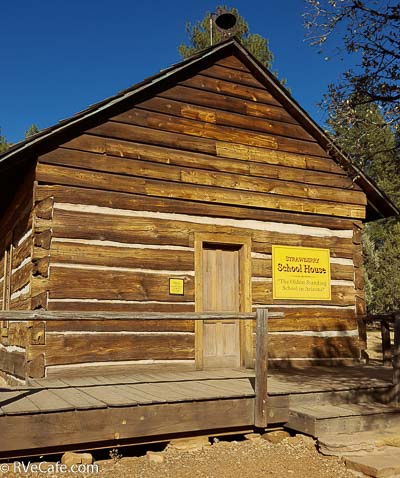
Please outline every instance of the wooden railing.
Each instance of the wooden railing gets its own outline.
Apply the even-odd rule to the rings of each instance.
[[[385,366],[393,365],[393,386],[394,400],[400,405],[400,311],[395,311],[395,312],[383,314],[368,315],[366,323],[373,324],[379,323],[381,331],[383,364]],[[390,336],[390,327],[393,327],[394,333],[393,350],[392,348]]]
[[[282,318],[284,314],[277,312],[270,312],[266,309],[260,308],[254,313],[216,313],[212,312],[202,313],[150,313],[90,312],[25,311],[0,311],[0,321],[36,322],[65,321],[72,320],[77,321],[107,321],[112,320],[116,321],[139,320],[143,321],[166,320],[192,320],[196,321],[217,320],[256,320],[256,346],[255,369],[255,392],[254,415],[254,425],[259,428],[266,428],[268,423],[268,383],[267,379],[268,371],[268,318]]]

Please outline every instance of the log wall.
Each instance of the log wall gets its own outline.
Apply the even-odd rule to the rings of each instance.
[[[307,131],[237,59],[231,56],[152,96],[138,99],[136,105],[117,113],[39,157],[36,173],[32,294],[32,307],[52,310],[165,311],[194,311],[196,302],[194,280],[194,238],[196,233],[218,233],[248,235],[252,241],[252,307],[267,306],[285,313],[285,317],[271,328],[271,358],[278,360],[328,362],[335,358],[352,359],[359,357],[357,320],[362,312],[363,290],[359,273],[360,253],[356,231],[365,215],[366,196],[363,192]],[[43,368],[103,361],[143,362],[194,361],[194,324],[159,324],[150,329],[133,322],[88,330],[70,323],[47,326],[45,344],[30,347],[29,360]],[[332,301],[276,301],[272,300],[271,248],[274,244],[329,248],[331,252]],[[181,277],[185,284],[185,296],[169,296],[168,277]]]
[[[33,175],[31,170],[16,192],[14,199],[0,219],[0,231],[2,232],[0,242],[0,278],[1,310],[30,310],[31,306],[32,243],[33,227],[32,207],[33,193]],[[30,340],[31,324],[25,322],[11,321],[2,321],[1,327],[0,350],[0,372],[9,380],[25,378],[26,368],[26,353]]]

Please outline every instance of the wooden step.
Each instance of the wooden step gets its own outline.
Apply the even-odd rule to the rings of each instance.
[[[337,405],[349,403],[357,404],[360,403],[371,403],[390,404],[393,400],[393,387],[385,385],[386,386],[374,387],[370,387],[347,390],[330,390],[317,392],[303,393],[294,393],[290,394],[289,403],[291,407],[321,405],[326,404]]]
[[[391,427],[400,426],[400,408],[382,404],[361,403],[357,404],[325,405],[295,406],[290,407],[287,427],[312,436],[317,438],[320,434],[337,433],[347,433],[389,428]]]

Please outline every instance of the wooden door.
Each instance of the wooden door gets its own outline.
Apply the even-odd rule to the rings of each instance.
[[[202,276],[203,284],[203,301],[202,308],[204,312],[240,312],[240,247],[236,246],[210,245],[203,244],[203,258],[202,262],[203,266]],[[203,324],[203,367],[240,367],[240,332],[239,321],[235,320],[214,321],[206,320]]]

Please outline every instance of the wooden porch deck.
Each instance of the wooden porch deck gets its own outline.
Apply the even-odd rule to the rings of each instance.
[[[0,457],[12,457],[70,449],[83,449],[166,440],[186,434],[214,435],[231,432],[248,431],[254,429],[254,404],[255,400],[254,381],[255,374],[253,370],[188,370],[176,371],[127,369],[118,373],[102,375],[78,376],[32,380],[28,386],[0,390],[0,429],[7,431],[0,435]],[[354,366],[350,367],[316,367],[300,369],[271,370],[268,376],[268,423],[272,425],[288,421],[290,397],[328,392],[348,391],[361,396],[370,391],[386,391],[392,387],[392,368],[379,366]]]

